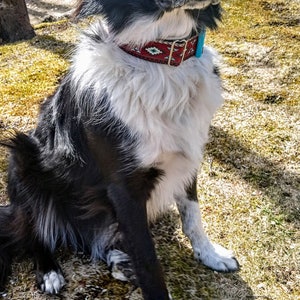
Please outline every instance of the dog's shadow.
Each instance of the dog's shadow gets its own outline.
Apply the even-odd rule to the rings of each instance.
[[[226,168],[226,172],[234,173],[239,176],[242,181],[257,189],[262,193],[281,210],[286,216],[286,221],[290,222],[294,222],[299,219],[299,208],[300,198],[299,194],[300,182],[299,174],[290,170],[279,163],[275,162],[246,146],[235,136],[229,133],[225,130],[219,127],[211,126],[210,134],[211,139],[206,148],[208,156],[214,161],[216,161]]]
[[[211,270],[195,260],[193,254],[192,249],[188,240],[182,233],[180,219],[177,211],[174,210],[169,213],[157,221],[152,227],[153,236],[156,244],[157,251],[165,272],[167,283],[174,299],[191,299],[195,300],[202,299],[253,299],[253,293],[251,289],[247,284],[240,276],[238,272],[232,273],[221,273]]]

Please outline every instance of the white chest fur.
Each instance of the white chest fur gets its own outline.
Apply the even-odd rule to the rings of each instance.
[[[183,195],[185,186],[193,179],[202,157],[203,147],[207,140],[208,131],[212,116],[222,101],[220,83],[219,79],[213,72],[213,53],[208,49],[206,49],[201,59],[191,58],[178,67],[172,67],[146,62],[134,58],[123,77],[119,79],[117,84],[111,89],[110,98],[113,112],[129,127],[131,132],[139,138],[136,147],[136,155],[142,166],[156,166],[164,171],[165,175],[160,183],[154,191],[148,205],[148,215],[151,220],[160,212],[165,210],[174,201],[174,197]]]
[[[220,80],[214,72],[216,61],[216,55],[212,49],[205,48],[201,58],[192,57],[176,67],[153,63],[139,59],[127,54],[112,42],[97,43],[87,39],[78,50],[74,60],[73,82],[77,85],[78,95],[87,86],[92,86],[97,100],[97,92],[106,91],[111,108],[113,114],[125,124],[130,131],[137,139],[137,144],[135,148],[135,154],[142,167],[157,166],[165,172],[165,176],[154,192],[148,206],[149,219],[155,217],[157,213],[165,209],[173,200],[175,195],[182,195],[185,185],[190,182],[198,167],[202,157],[203,147],[207,140],[208,129],[213,115],[222,102]],[[90,122],[99,122],[96,111],[92,112],[96,119]],[[87,105],[93,110],[93,103],[83,103],[79,105]],[[94,107],[98,107],[95,102]]]

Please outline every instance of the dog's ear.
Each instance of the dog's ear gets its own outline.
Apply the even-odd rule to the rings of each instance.
[[[208,6],[207,8],[199,10],[192,10],[188,11],[192,16],[196,22],[198,31],[199,30],[201,30],[206,27],[210,29],[217,29],[218,25],[218,24],[222,19],[222,11],[223,11],[220,4],[219,3],[215,3]]]

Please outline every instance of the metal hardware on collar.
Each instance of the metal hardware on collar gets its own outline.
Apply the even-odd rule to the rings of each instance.
[[[181,64],[184,59],[187,48],[187,45],[188,41],[186,40],[176,40],[174,41],[173,41],[171,45],[170,52],[168,59],[168,63],[166,63],[170,66],[173,64],[171,64],[172,62],[173,54],[176,43],[182,42],[184,47],[182,52],[180,64]]]

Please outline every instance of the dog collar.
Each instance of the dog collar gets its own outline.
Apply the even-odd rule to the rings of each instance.
[[[172,41],[165,40],[159,41],[153,41],[149,42],[141,47],[131,46],[128,44],[121,45],[120,48],[129,54],[144,60],[162,64],[166,64],[170,66],[178,66],[184,61],[193,56],[201,57],[203,51],[205,36],[205,31],[203,31],[198,35],[196,35],[188,39],[184,39]]]

